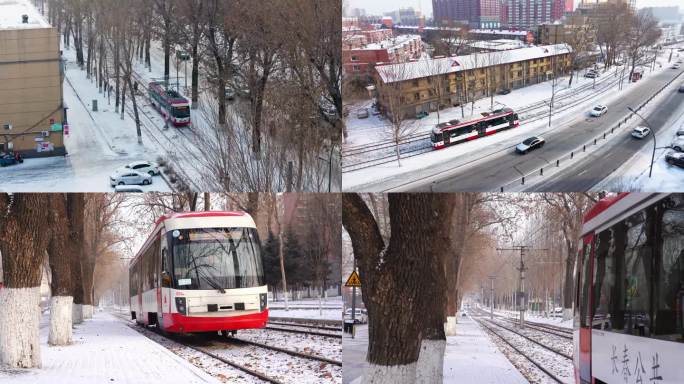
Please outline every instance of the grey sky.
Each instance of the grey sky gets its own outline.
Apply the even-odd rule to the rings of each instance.
[[[416,9],[422,9],[423,13],[430,15],[432,14],[432,0],[347,0],[343,0],[346,8],[359,8],[366,9],[368,14],[381,14],[384,12],[395,10],[401,7],[412,7]],[[680,11],[684,11],[684,0],[637,0],[637,7],[662,6],[672,6],[679,5]],[[575,3],[579,3],[581,0],[575,0]]]

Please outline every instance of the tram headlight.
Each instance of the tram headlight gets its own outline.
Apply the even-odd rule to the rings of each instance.
[[[265,293],[261,293],[260,296],[260,311],[263,312],[267,307],[267,294]]]
[[[175,298],[176,308],[178,312],[179,313],[185,315],[187,310],[186,305],[186,299],[183,297],[177,297]]]

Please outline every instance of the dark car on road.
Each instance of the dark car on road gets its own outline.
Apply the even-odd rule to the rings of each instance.
[[[17,164],[18,163],[23,163],[23,158],[21,158],[21,156],[10,154],[2,154],[4,155],[0,155],[0,167],[3,167]]]
[[[541,137],[530,137],[521,143],[516,146],[516,152],[523,154],[525,154],[530,151],[539,148],[543,147],[546,141]]]
[[[673,165],[675,165],[679,167],[684,168],[684,153],[680,152],[671,152],[667,154],[665,158],[668,164]]]
[[[683,84],[679,86],[678,91],[680,93],[684,93],[684,84]]]

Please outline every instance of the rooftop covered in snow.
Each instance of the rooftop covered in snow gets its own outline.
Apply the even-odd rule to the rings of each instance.
[[[43,18],[35,7],[27,0],[0,0],[0,30],[19,29],[28,29],[51,28],[50,24]],[[27,22],[23,23],[23,15],[27,16]]]
[[[467,70],[487,67],[493,65],[507,64],[517,62],[548,57],[572,52],[572,48],[566,44],[557,44],[517,49],[491,53],[481,53],[433,59],[423,59],[411,62],[378,66],[376,70],[384,83],[390,83],[415,79]]]

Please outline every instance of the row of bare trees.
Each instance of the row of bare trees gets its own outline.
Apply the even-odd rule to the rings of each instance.
[[[95,275],[107,272],[98,269],[98,262],[118,257],[112,247],[123,240],[111,231],[117,220],[114,214],[123,200],[117,195],[57,194],[0,194],[0,253],[2,257],[4,289],[0,289],[0,301],[4,309],[0,312],[0,342],[3,347],[0,351],[0,365],[16,368],[40,367],[41,363],[38,335],[38,324],[40,317],[40,287],[43,276],[43,265],[46,260],[49,265],[47,273],[52,293],[50,318],[49,345],[65,345],[71,343],[72,326],[92,316],[97,297],[95,291]]]
[[[178,66],[178,57],[187,54],[192,67],[190,96],[193,109],[202,109],[203,121],[195,120],[202,133],[197,135],[197,145],[210,148],[196,167],[203,177],[206,189],[222,188],[227,191],[324,190],[340,186],[330,168],[338,168],[338,152],[342,125],[341,66],[341,5],[335,1],[291,0],[258,4],[247,1],[207,0],[151,0],[115,2],[104,0],[49,0],[48,5],[50,22],[61,30],[67,48],[73,42],[78,63],[104,92],[110,87],[114,92],[116,110],[123,120],[126,94],[132,101],[138,132],[138,141],[142,142],[136,94],[136,65],[141,64],[151,68],[156,46],[160,44],[164,63],[164,78],[169,86],[173,62]],[[225,99],[228,87],[239,94],[241,101],[238,106]]]
[[[551,282],[544,279],[550,275],[561,281],[565,309],[572,309],[573,271],[583,216],[597,197],[589,194],[510,194],[466,193],[444,194],[427,193],[423,194],[343,194],[342,219],[363,285],[362,298],[369,315],[368,369],[364,374],[364,382],[384,383],[382,377],[391,377],[393,383],[442,383],[443,358],[446,337],[457,333],[457,312],[465,295],[480,295],[482,284],[491,275],[496,275],[497,295],[503,296],[518,289],[517,256],[504,254],[496,248],[521,243],[549,250],[549,259],[542,259],[541,251],[526,256],[534,267],[531,276],[539,278],[533,288],[542,292]],[[550,259],[554,264],[535,263]]]

